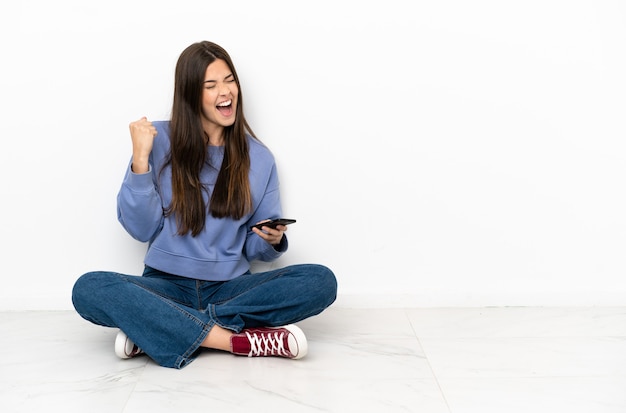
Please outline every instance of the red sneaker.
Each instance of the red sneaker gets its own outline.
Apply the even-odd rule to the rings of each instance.
[[[128,359],[139,355],[144,353],[137,345],[132,342],[124,332],[120,330],[117,334],[115,344],[115,354],[119,357],[123,359]]]
[[[294,359],[299,359],[305,356],[307,352],[307,341],[305,336],[301,329],[293,324],[280,327],[272,327],[244,329],[239,333],[234,334],[231,338],[231,353],[238,355],[242,355],[250,357],[267,356],[276,356]]]

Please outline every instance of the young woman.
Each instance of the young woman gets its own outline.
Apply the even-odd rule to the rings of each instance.
[[[118,220],[133,238],[149,243],[142,276],[105,272],[90,272],[80,277],[74,285],[72,298],[75,309],[85,319],[96,324],[120,329],[114,347],[119,357],[128,358],[145,353],[161,366],[180,368],[191,362],[203,348],[216,349],[247,356],[276,356],[299,359],[307,353],[307,338],[294,323],[320,313],[335,301],[337,289],[336,277],[326,266],[312,264],[295,265],[266,272],[251,273],[250,264],[253,260],[274,261],[288,249],[287,226],[252,228],[255,224],[282,217],[277,170],[272,153],[255,137],[244,116],[240,83],[231,58],[222,47],[207,41],[193,44],[184,50],[177,63],[171,121],[151,122],[144,117],[130,124],[132,158],[118,195]]]

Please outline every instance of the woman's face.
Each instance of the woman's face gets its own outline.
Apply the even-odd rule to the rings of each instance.
[[[223,128],[234,124],[236,116],[236,111],[238,100],[238,87],[233,74],[225,61],[218,59],[207,66],[202,97],[202,122],[205,132],[209,135],[211,144],[221,145]]]

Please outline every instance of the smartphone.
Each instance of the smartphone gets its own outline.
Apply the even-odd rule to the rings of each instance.
[[[273,229],[277,227],[275,226],[282,225],[288,225],[296,222],[296,220],[294,219],[280,218],[272,220],[258,224],[257,224],[251,227],[251,229],[256,227],[256,228],[260,229],[264,226],[269,227]]]

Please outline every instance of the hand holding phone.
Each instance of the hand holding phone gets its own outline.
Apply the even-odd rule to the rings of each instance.
[[[274,229],[279,225],[288,225],[296,222],[296,219],[279,218],[277,219],[276,219],[260,223],[252,226],[251,229],[253,228],[257,228],[260,230],[265,226]]]

